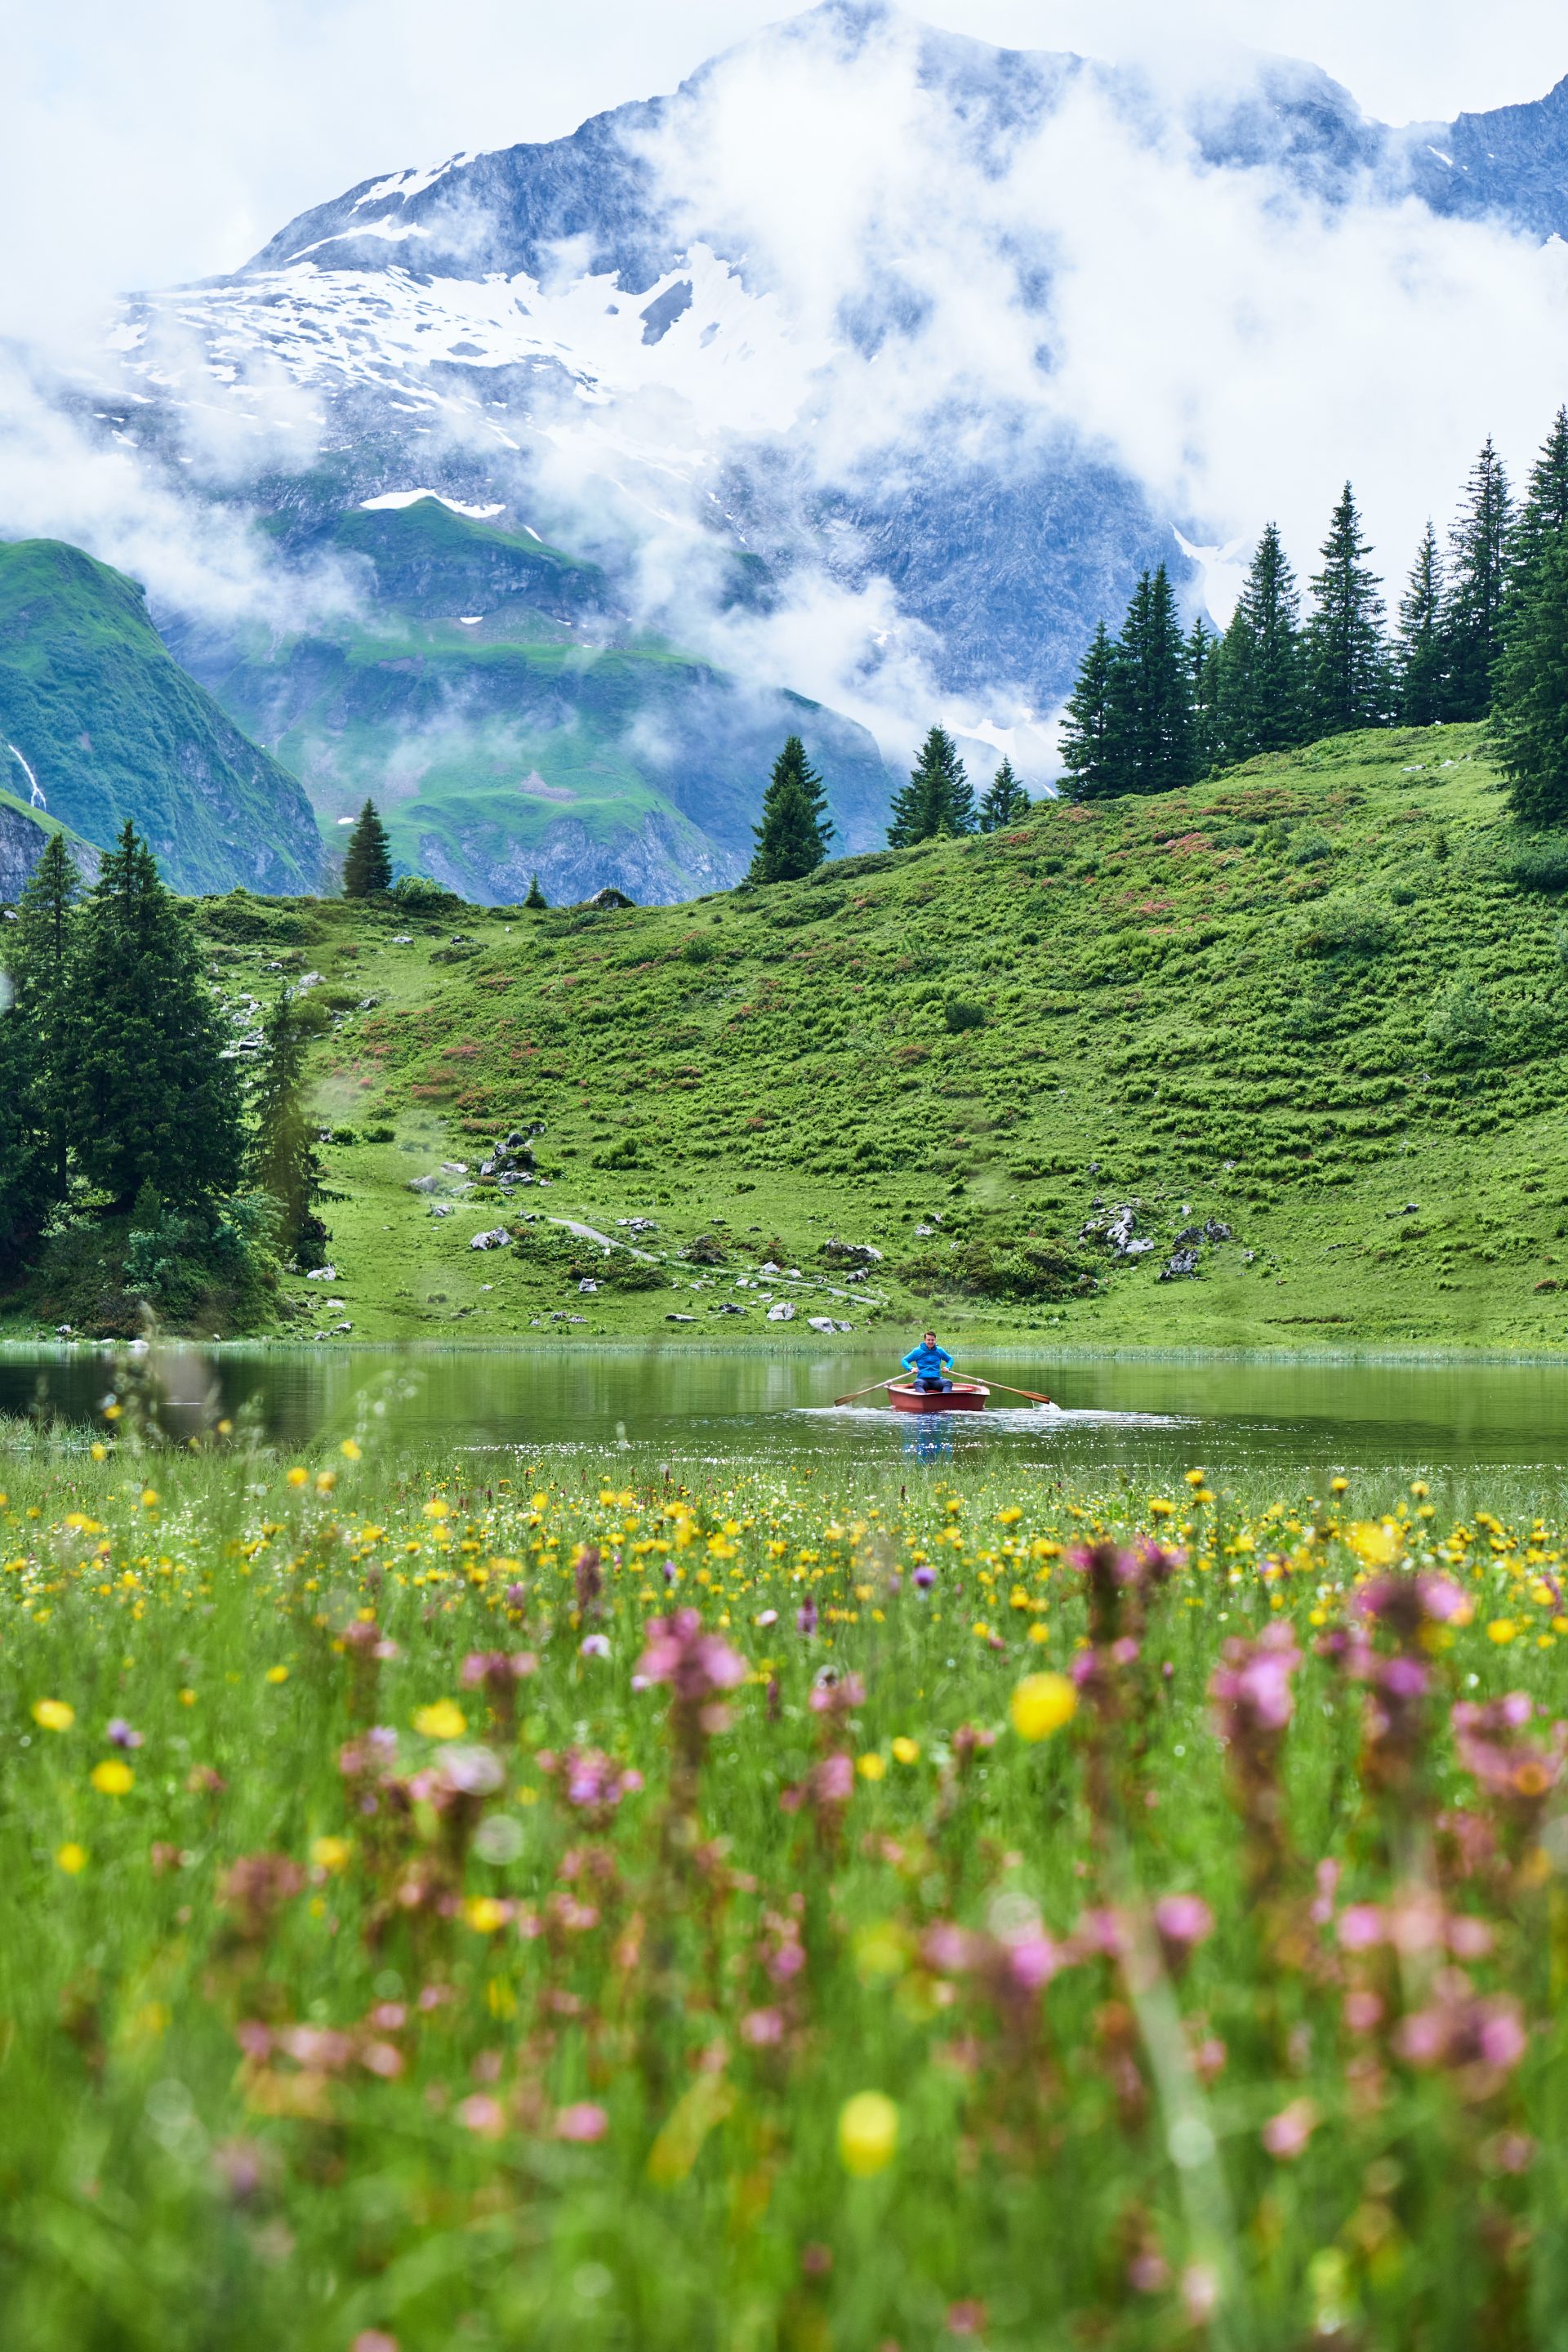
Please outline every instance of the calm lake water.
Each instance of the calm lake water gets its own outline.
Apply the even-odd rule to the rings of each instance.
[[[894,1415],[877,1396],[841,1409],[832,1400],[889,1371],[889,1359],[852,1348],[763,1357],[746,1350],[673,1349],[180,1348],[142,1361],[171,1433],[190,1434],[208,1418],[247,1416],[266,1436],[287,1447],[345,1435],[369,1407],[405,1447],[517,1448],[526,1456],[614,1449],[623,1441],[679,1464],[788,1458],[894,1469],[901,1464],[979,1467],[989,1463],[1093,1481],[1119,1475],[1164,1483],[1196,1463],[1215,1475],[1315,1489],[1334,1472],[1376,1474],[1380,1486],[1416,1474],[1484,1491],[1489,1471],[1550,1496],[1568,1460],[1568,1364],[1316,1362],[1006,1355],[988,1369],[1056,1401],[1046,1412],[1025,1403],[926,1420]],[[0,1352],[0,1414],[47,1413],[86,1428],[120,1375],[109,1352],[65,1348]]]

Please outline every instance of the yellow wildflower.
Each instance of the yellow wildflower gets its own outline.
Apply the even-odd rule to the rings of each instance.
[[[101,1761],[94,1768],[90,1775],[91,1785],[99,1793],[117,1797],[128,1793],[133,1786],[134,1776],[130,1767],[117,1758]]]
[[[899,2134],[899,2112],[893,2101],[879,2092],[866,2090],[845,2102],[838,2117],[837,2137],[840,2158],[846,2170],[857,2178],[869,2178],[884,2169],[896,2154]]]
[[[57,1850],[55,1859],[58,1866],[69,1876],[79,1874],[85,1867],[89,1857],[80,1843],[71,1841],[64,1843]]]
[[[331,1874],[340,1874],[349,1865],[353,1851],[350,1842],[342,1836],[323,1835],[316,1838],[311,1843],[310,1855],[312,1864]]]
[[[414,1716],[414,1727],[421,1736],[437,1740],[450,1740],[461,1738],[468,1728],[467,1719],[459,1707],[450,1699],[443,1698],[418,1709]]]
[[[46,1730],[62,1733],[72,1727],[75,1720],[74,1709],[68,1703],[52,1698],[43,1698],[34,1703],[31,1711],[34,1721]]]
[[[895,1760],[903,1765],[912,1765],[918,1760],[921,1753],[919,1743],[909,1736],[899,1736],[891,1741],[891,1752]]]
[[[1063,1676],[1050,1672],[1028,1675],[1016,1688],[1009,1708],[1013,1727],[1026,1742],[1037,1743],[1055,1734],[1074,1717],[1078,1705],[1078,1694],[1072,1683]]]

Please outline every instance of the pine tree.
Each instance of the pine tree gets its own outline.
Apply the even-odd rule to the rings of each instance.
[[[8,1273],[26,1263],[36,1245],[48,1213],[53,1184],[46,1141],[37,1116],[35,1088],[37,1067],[31,1034],[15,1003],[9,978],[0,979],[0,1270]]]
[[[1445,624],[1445,586],[1442,558],[1432,522],[1428,520],[1399,610],[1395,661],[1400,717],[1406,725],[1429,726],[1445,717],[1448,699],[1447,670],[1447,648]]]
[[[1232,764],[1300,743],[1303,734],[1303,671],[1299,593],[1294,572],[1285,553],[1277,525],[1271,521],[1265,526],[1222,646],[1219,683],[1219,731],[1224,760]]]
[[[762,803],[761,822],[753,830],[756,845],[748,878],[755,884],[801,879],[824,863],[832,833],[821,776],[810,766],[801,737],[790,735],[776,760]]]
[[[127,822],[81,913],[74,991],[76,1023],[71,1141],[80,1169],[121,1209],[128,1209],[147,1181],[175,1208],[196,1204],[233,1188],[240,1166],[242,1141],[236,1063],[225,1054],[225,1030],[203,983],[195,942],[187,918],[160,878],[151,853]]]
[[[1544,825],[1568,823],[1568,528],[1552,534],[1544,531],[1531,556],[1529,573],[1510,604],[1509,633],[1498,667],[1489,740],[1504,773],[1513,814],[1525,824]]]
[[[74,1088],[73,1059],[77,1031],[74,970],[80,877],[60,832],[50,835],[38,864],[23,889],[8,959],[17,1013],[28,1034],[31,1072],[28,1094],[29,1114],[36,1125],[52,1200],[66,1199]]]
[[[1543,551],[1568,530],[1568,406],[1560,407],[1552,428],[1531,470],[1522,503],[1518,512],[1508,549],[1508,604],[1528,588],[1536,562]],[[1509,613],[1505,605],[1505,635]]]
[[[1220,697],[1220,641],[1200,613],[1195,618],[1184,649],[1193,730],[1193,762],[1195,775],[1206,775],[1222,761],[1219,704]]]
[[[981,833],[990,834],[1013,826],[1027,816],[1031,805],[1027,793],[1016,778],[1009,759],[1005,757],[979,806],[978,828]]]
[[[343,892],[346,897],[360,898],[381,895],[391,887],[392,863],[387,833],[373,802],[367,798],[351,836],[344,865]]]
[[[1371,545],[1363,537],[1351,484],[1347,480],[1321,551],[1324,569],[1311,580],[1315,605],[1305,633],[1309,723],[1315,735],[1327,736],[1378,726],[1386,720],[1391,697],[1388,663],[1383,638],[1384,608],[1379,580],[1364,561]]]
[[[931,727],[908,783],[894,797],[887,839],[893,847],[908,846],[931,837],[973,833],[977,823],[973,789],[951,736],[939,726]]]
[[[1463,509],[1450,533],[1449,584],[1443,614],[1447,689],[1446,716],[1457,719],[1482,719],[1489,709],[1493,670],[1501,649],[1507,553],[1513,515],[1506,473],[1489,436],[1471,471]]]
[[[1110,731],[1114,756],[1123,766],[1121,791],[1149,794],[1181,789],[1193,782],[1195,774],[1191,703],[1184,644],[1166,568],[1163,564],[1142,575],[1114,650],[1110,684]]]
[[[284,987],[264,1020],[261,1053],[252,1097],[253,1134],[249,1166],[257,1184],[278,1202],[282,1254],[319,1264],[329,1237],[314,1204],[321,1195],[321,1168],[309,1116],[304,1072],[308,1034],[300,1001]]]
[[[531,877],[530,889],[523,902],[525,908],[537,911],[548,909],[549,902],[542,890],[536,871]]]
[[[1078,802],[1113,796],[1124,790],[1120,757],[1113,740],[1110,687],[1116,652],[1103,619],[1099,625],[1083,659],[1074,688],[1066,705],[1059,741],[1064,769],[1068,779],[1068,796]]]

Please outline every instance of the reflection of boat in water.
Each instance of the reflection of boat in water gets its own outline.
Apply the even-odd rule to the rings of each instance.
[[[894,1411],[910,1413],[926,1414],[954,1411],[983,1411],[990,1392],[988,1387],[979,1382],[956,1381],[944,1390],[924,1390],[914,1381],[888,1383],[887,1392]]]

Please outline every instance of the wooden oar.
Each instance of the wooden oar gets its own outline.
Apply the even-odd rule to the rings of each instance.
[[[1003,1392],[1019,1395],[1039,1404],[1049,1404],[1054,1402],[1051,1398],[1035,1392],[1024,1391],[984,1376],[986,1386],[1000,1389]]]
[[[885,1389],[892,1385],[898,1375],[886,1380],[870,1384],[859,1391],[851,1392],[847,1396],[838,1397],[834,1400],[835,1405],[841,1405],[879,1389]]]

